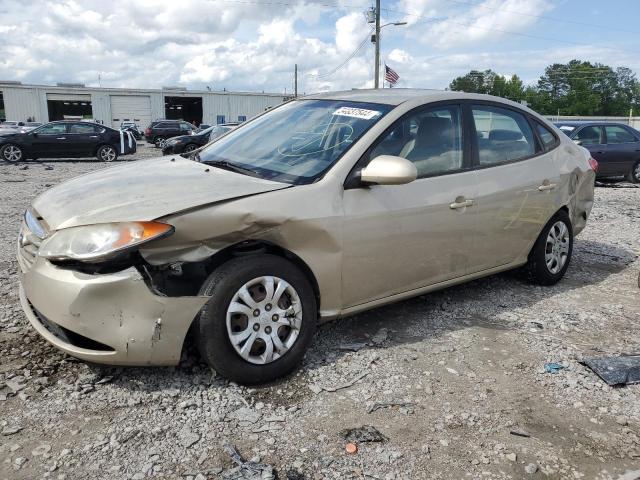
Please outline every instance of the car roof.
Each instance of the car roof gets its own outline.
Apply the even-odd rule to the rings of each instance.
[[[526,110],[525,106],[500,97],[456,91],[429,89],[416,89],[394,88],[392,89],[355,89],[347,91],[342,91],[314,94],[298,98],[303,100],[308,99],[319,99],[373,103],[384,104],[395,106],[411,100],[422,100],[426,103],[442,100],[458,100],[462,99],[495,101],[507,104],[515,105]]]
[[[594,125],[603,125],[601,124],[610,125],[614,125],[629,126],[623,123],[607,121],[575,121],[556,121],[552,123],[557,126],[569,126],[576,127]]]

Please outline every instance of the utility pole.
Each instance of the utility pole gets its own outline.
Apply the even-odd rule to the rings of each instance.
[[[374,86],[375,90],[379,88],[379,74],[380,52],[380,16],[381,2],[380,0],[376,0],[375,19],[375,65],[374,72],[375,70]]]
[[[298,95],[298,66],[299,65],[295,64],[294,77],[294,97],[297,97]]]

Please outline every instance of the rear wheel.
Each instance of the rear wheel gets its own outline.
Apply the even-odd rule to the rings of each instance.
[[[638,161],[632,168],[630,172],[627,175],[627,180],[632,183],[640,183],[640,161]]]
[[[155,141],[154,139],[154,144],[156,148],[164,148],[166,141],[167,140],[163,137],[156,137]]]
[[[565,274],[571,260],[573,245],[573,233],[570,218],[566,211],[560,209],[543,229],[529,255],[529,259],[526,267],[529,277],[533,283],[544,285],[552,285],[558,282]]]
[[[110,162],[116,160],[118,155],[116,149],[111,145],[103,145],[99,147],[96,157],[100,160],[106,162]]]
[[[184,153],[189,153],[197,149],[198,147],[197,145],[193,144],[188,144],[184,149]]]
[[[0,150],[0,154],[3,160],[11,163],[15,163],[20,161],[24,159],[24,154],[22,148],[14,144],[8,144],[3,146]]]
[[[257,384],[271,381],[289,373],[299,365],[314,335],[317,321],[317,307],[313,289],[304,274],[292,263],[280,257],[267,255],[234,258],[217,269],[206,280],[199,294],[211,297],[202,310],[195,329],[200,352],[204,360],[219,373],[230,380],[244,384]]]

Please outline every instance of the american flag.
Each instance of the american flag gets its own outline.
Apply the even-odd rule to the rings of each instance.
[[[395,85],[398,81],[400,77],[399,76],[394,70],[385,64],[385,79],[391,86]]]

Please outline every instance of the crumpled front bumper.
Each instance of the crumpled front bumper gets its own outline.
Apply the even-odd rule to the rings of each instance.
[[[179,361],[185,336],[194,318],[207,301],[209,297],[167,297],[154,294],[146,284],[141,274],[133,267],[116,273],[91,275],[57,267],[45,259],[38,257],[31,267],[21,263],[20,274],[20,299],[26,315],[36,331],[49,342],[61,350],[75,357],[91,362],[115,365],[176,365]]]

